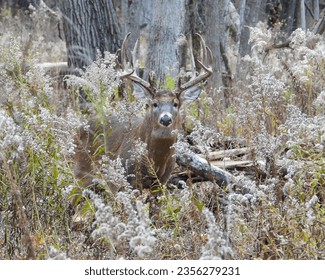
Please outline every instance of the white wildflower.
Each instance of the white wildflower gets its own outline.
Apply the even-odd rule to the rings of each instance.
[[[201,259],[205,260],[209,259],[213,259],[217,260],[224,259],[233,254],[233,253],[226,236],[220,229],[218,225],[216,224],[214,215],[205,207],[202,212],[205,216],[207,223],[208,227],[207,232],[208,240],[206,244],[202,248]]]

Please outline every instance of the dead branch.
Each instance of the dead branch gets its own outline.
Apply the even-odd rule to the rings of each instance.
[[[240,168],[240,169],[244,168],[251,167],[254,165],[253,161],[247,160],[226,160],[222,161],[212,161],[209,163],[215,167],[225,169],[231,169]]]
[[[224,159],[222,158],[228,157],[232,157],[244,155],[248,154],[251,150],[251,148],[245,147],[243,148],[242,148],[227,150],[217,151],[209,152],[207,155],[199,154],[199,156],[206,159],[210,161],[213,160]]]
[[[216,182],[220,186],[226,186],[231,183],[235,182],[235,177],[230,173],[215,166],[210,164],[208,161],[193,153],[189,153],[185,154],[176,154],[176,162],[181,166],[189,169],[195,174],[202,177],[202,178],[207,180]]]
[[[44,62],[46,63],[40,63],[36,65],[39,68],[43,69],[45,72],[46,73],[52,76],[58,75],[61,73],[69,73],[71,70],[68,66],[67,62],[58,62],[54,63],[48,62]]]

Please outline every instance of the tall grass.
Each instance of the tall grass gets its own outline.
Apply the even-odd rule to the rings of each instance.
[[[79,184],[73,172],[74,139],[78,129],[87,127],[85,120],[94,115],[104,120],[107,115],[116,115],[120,118],[131,118],[143,110],[143,104],[134,102],[131,97],[120,101],[115,98],[119,81],[114,66],[114,56],[109,54],[90,65],[81,77],[67,76],[68,90],[57,86],[57,81],[38,67],[38,62],[60,60],[62,54],[54,51],[49,56],[48,45],[55,47],[62,44],[55,36],[49,44],[41,28],[37,29],[32,40],[25,40],[19,36],[19,20],[8,17],[1,22],[0,69],[0,212],[0,258],[7,259],[37,258],[42,259],[230,259],[325,259],[325,212],[324,208],[325,164],[325,97],[324,88],[325,66],[325,38],[298,29],[292,34],[289,48],[271,48],[275,33],[261,25],[251,30],[252,55],[241,58],[240,69],[245,75],[238,76],[228,108],[220,107],[222,90],[207,91],[198,103],[189,108],[187,123],[191,123],[191,135],[180,136],[177,147],[184,150],[193,149],[187,142],[188,137],[199,147],[208,151],[212,147],[223,148],[230,144],[251,146],[253,152],[246,157],[256,163],[252,172],[233,171],[238,183],[223,189],[213,182],[183,182],[183,189],[162,186],[161,194],[154,198],[146,191],[134,190],[127,182],[124,169],[119,159],[112,161],[103,152],[94,182],[102,188],[86,188],[80,195],[80,206],[73,210],[70,196]],[[91,102],[86,110],[80,111],[75,93],[82,88]],[[36,11],[27,20],[42,26],[42,11]],[[111,183],[122,187],[120,192],[112,194],[109,190]],[[137,143],[135,157],[144,154],[143,145]],[[4,33],[4,21],[13,23],[10,32]],[[154,215],[148,215],[151,205],[155,206]],[[31,24],[26,32],[35,31]]]

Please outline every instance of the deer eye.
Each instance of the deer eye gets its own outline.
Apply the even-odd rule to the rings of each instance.
[[[158,107],[158,103],[154,102],[153,105],[153,107],[157,108]]]
[[[173,106],[176,108],[178,107],[178,103],[174,102]]]

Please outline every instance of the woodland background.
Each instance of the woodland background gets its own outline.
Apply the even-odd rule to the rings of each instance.
[[[0,96],[0,258],[7,259],[272,259],[325,259],[325,253],[325,86],[325,42],[324,35],[325,1],[232,1],[228,0],[130,1],[105,0],[89,1],[18,1],[0,1],[0,82],[2,90]],[[127,183],[121,163],[104,158],[96,180],[104,191],[85,190],[79,199],[84,203],[76,210],[71,207],[70,199],[79,183],[73,173],[74,138],[77,130],[86,125],[89,112],[101,115],[111,114],[130,115],[143,111],[143,106],[128,94],[120,94],[115,54],[127,32],[131,32],[130,49],[139,37],[140,47],[138,51],[141,76],[146,78],[150,70],[155,71],[162,86],[172,87],[178,73],[191,71],[187,50],[200,51],[194,33],[201,33],[213,54],[213,78],[209,80],[198,102],[186,109],[185,132],[180,138],[176,148],[181,152],[195,153],[209,160],[211,164],[225,169],[235,177],[229,186],[220,186],[214,181],[197,180],[194,175],[179,167],[174,173],[186,175],[183,187],[165,188],[159,199],[159,210],[155,216],[148,215],[147,194],[134,191]],[[125,190],[114,197],[106,191],[111,183],[123,185]]]

